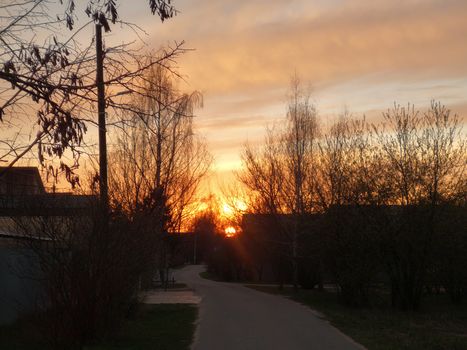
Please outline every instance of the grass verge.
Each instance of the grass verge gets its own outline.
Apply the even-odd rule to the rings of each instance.
[[[219,282],[219,281],[223,281],[222,280],[218,278],[215,274],[212,273],[207,271],[202,271],[204,272],[200,272],[199,275],[200,277],[206,279]]]
[[[85,347],[84,350],[148,350],[152,349],[165,350],[189,350],[195,329],[195,322],[197,318],[197,307],[193,305],[183,304],[159,304],[157,305],[143,305],[141,311],[135,319],[127,321],[119,335],[113,338],[95,345]],[[44,344],[39,342],[36,335],[25,334],[26,327],[20,323],[12,325],[0,327],[0,349],[31,350],[44,350],[49,348]]]
[[[254,286],[247,287],[264,292],[284,295],[294,300],[304,304],[321,313],[337,328],[370,350],[467,350],[467,304],[457,307],[451,304],[446,295],[428,296],[424,301],[424,308],[418,312],[405,312],[393,310],[384,303],[371,308],[354,308],[343,305],[339,302],[338,297],[335,293],[303,290],[295,293],[292,288],[287,288],[281,291],[276,287]]]
[[[184,283],[178,282],[175,283],[169,283],[167,287],[167,290],[188,289],[188,285]],[[153,286],[152,290],[153,289],[161,290],[165,290],[165,289],[160,283],[159,285]]]

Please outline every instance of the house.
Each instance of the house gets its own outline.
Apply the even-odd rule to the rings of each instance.
[[[0,167],[0,195],[4,196],[7,195],[14,196],[23,195],[32,195],[45,194],[46,192],[42,182],[39,171],[37,167]]]
[[[33,310],[41,298],[41,274],[38,257],[31,248],[31,243],[46,244],[50,237],[43,236],[39,233],[18,228],[18,222],[26,222],[34,218],[55,218],[88,215],[95,197],[91,196],[74,195],[66,193],[47,193],[43,184],[39,171],[36,167],[18,167],[6,168],[0,167],[0,320],[0,324],[10,323],[16,320],[21,313],[26,313]]]
[[[250,267],[252,278],[259,281],[276,282],[290,282],[291,274],[291,263],[294,235],[297,240],[299,249],[297,253],[299,266],[304,266],[308,264],[306,260],[310,260],[316,253],[312,244],[307,244],[306,241],[315,239],[316,235],[322,234],[324,214],[307,214],[303,215],[281,214],[244,214],[242,218],[242,233],[239,238],[243,243],[244,256],[242,260],[247,261]]]

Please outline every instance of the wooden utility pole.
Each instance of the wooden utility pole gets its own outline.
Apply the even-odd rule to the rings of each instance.
[[[197,236],[198,234],[195,229],[193,233],[194,238],[194,242],[193,259],[193,264],[196,265],[197,263]]]
[[[100,24],[96,24],[95,28],[96,32],[96,80],[98,99],[98,118],[99,140],[99,176],[100,198],[100,203],[102,211],[103,211],[104,219],[107,223],[108,209],[109,204],[108,201],[108,187],[107,164],[106,126],[105,101],[105,89],[103,73],[103,56],[102,33],[102,27]]]

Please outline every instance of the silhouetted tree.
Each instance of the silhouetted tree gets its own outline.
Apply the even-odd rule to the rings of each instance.
[[[144,79],[139,97],[129,102],[133,109],[123,115],[126,122],[118,134],[116,146],[111,156],[111,171],[112,203],[122,207],[130,216],[144,208],[147,198],[155,191],[160,191],[171,209],[171,215],[168,229],[178,231],[187,215],[188,205],[193,202],[198,185],[210,166],[211,158],[202,139],[196,135],[193,124],[194,108],[201,106],[202,98],[198,92],[182,93],[176,88],[176,76],[172,75],[169,69],[154,67]]]
[[[153,233],[144,229],[145,222],[133,222],[120,213],[114,211],[110,218],[108,230],[103,230],[97,197],[89,196],[84,204],[86,209],[63,215],[52,212],[48,215],[15,217],[16,231],[25,238],[21,241],[29,249],[26,254],[32,254],[37,257],[39,274],[28,275],[26,270],[25,277],[39,279],[43,292],[39,296],[37,312],[34,319],[38,321],[35,325],[53,348],[82,348],[96,340],[104,338],[115,333],[126,317],[130,315],[140,301],[140,279],[152,268],[154,251],[159,243]],[[58,205],[63,202],[57,200]]]
[[[253,241],[270,248],[263,251],[274,261],[280,261],[273,246],[282,245],[281,253],[287,255],[292,266],[292,280],[297,281],[297,273],[310,279],[301,285],[311,285],[315,275],[310,266],[321,266],[338,285],[344,301],[350,304],[359,305],[368,303],[373,283],[389,280],[393,306],[402,309],[415,309],[419,307],[423,289],[433,283],[442,284],[455,300],[459,301],[465,293],[465,282],[463,250],[465,236],[460,228],[465,220],[466,146],[458,116],[439,103],[433,102],[428,110],[422,113],[411,106],[407,108],[395,107],[384,114],[384,123],[370,126],[364,118],[354,119],[346,112],[320,137],[313,108],[308,112],[309,105],[298,97],[289,106],[289,113],[284,127],[268,129],[264,145],[254,148],[246,145],[242,154],[243,170],[238,173],[238,179],[247,189],[250,213],[269,215],[277,219],[274,229],[257,230],[266,234],[249,238],[252,242],[244,246],[252,252],[260,251]],[[316,226],[307,215],[321,212],[324,219]],[[252,265],[262,266],[259,260],[251,259]],[[290,217],[295,218],[295,225],[290,225]]]
[[[95,24],[104,28],[106,32],[111,30],[111,24],[121,23],[116,2],[112,0],[86,1],[84,15],[89,18],[83,26],[76,28],[78,17],[74,0],[56,2],[58,7],[63,9],[63,14],[55,17],[48,1],[43,0],[31,1],[5,0],[0,7],[1,14],[0,29],[0,81],[2,88],[0,95],[0,119],[4,125],[10,129],[10,133],[3,138],[0,159],[11,166],[36,147],[38,160],[55,178],[60,171],[73,186],[80,180],[72,172],[78,165],[80,157],[86,150],[84,136],[90,124],[94,124],[97,93],[95,54],[93,48],[93,38],[89,38],[89,43],[83,45],[75,39],[87,25]],[[137,53],[128,45],[120,45],[115,47],[107,47],[104,52],[105,86],[113,93],[106,96],[106,103],[109,109],[119,110],[127,108],[119,93],[130,93],[136,91],[138,78],[144,71],[168,58],[174,58],[182,51],[180,43],[164,51],[155,59],[146,61],[144,65],[136,65],[134,60]],[[171,17],[176,13],[174,7],[164,0],[152,0],[148,3],[152,13],[157,15],[162,21]],[[34,126],[24,136],[21,130],[24,123]],[[61,159],[65,153],[73,160],[70,164]],[[54,167],[53,159],[60,159],[60,164]]]
[[[385,262],[391,279],[393,306],[404,309],[418,309],[426,280],[428,268],[432,261],[435,250],[434,242],[436,235],[437,222],[441,220],[443,209],[442,203],[460,192],[465,184],[465,141],[462,134],[458,116],[439,103],[432,102],[431,107],[423,114],[411,106],[404,108],[397,105],[384,115],[387,128],[378,131],[378,139],[387,164],[385,176],[391,195],[387,203],[397,205],[399,209],[395,218],[387,221],[393,224],[387,226],[386,237],[383,243],[386,258]],[[446,228],[440,227],[441,232]]]
[[[306,213],[311,213],[314,208],[314,184],[316,169],[315,165],[316,161],[318,130],[316,111],[315,106],[310,103],[309,97],[304,91],[296,74],[291,81],[291,93],[289,99],[287,115],[287,124],[282,136],[282,141],[284,149],[284,161],[286,169],[285,185],[283,191],[289,195],[282,195],[288,210],[294,217],[294,221],[292,232],[290,232],[291,240],[293,279],[294,289],[298,288],[299,267],[298,263],[300,254],[299,242],[302,235],[309,233],[303,232],[304,226],[304,217]]]
[[[194,264],[204,262],[208,263],[208,268],[212,270],[212,255],[216,248],[220,233],[219,219],[215,212],[209,209],[196,214],[190,226],[194,236]]]
[[[198,92],[182,93],[176,88],[176,76],[172,75],[169,69],[158,66],[151,69],[143,79],[139,97],[128,102],[132,109],[125,112],[123,119],[127,121],[118,134],[117,142],[110,156],[110,177],[111,203],[113,207],[120,208],[132,219],[146,222],[145,230],[150,231],[159,239],[159,246],[154,252],[154,267],[158,266],[162,281],[167,282],[172,250],[166,243],[174,241],[164,238],[171,232],[180,232],[182,225],[187,228],[190,208],[194,201],[199,182],[209,169],[211,158],[203,141],[195,134],[193,124],[194,108],[201,105],[201,96]]]
[[[282,254],[288,255],[292,266],[292,280],[296,289],[298,285],[299,269],[299,261],[303,259],[304,252],[299,245],[302,236],[310,234],[305,228],[305,216],[316,210],[316,168],[319,132],[316,109],[310,101],[309,95],[305,92],[297,76],[292,78],[285,126],[268,129],[265,145],[256,150],[246,145],[242,155],[243,171],[238,174],[238,179],[251,192],[250,205],[252,212],[269,214],[276,217],[281,238],[275,237],[288,248],[285,252],[281,247]],[[280,214],[288,214],[293,216],[293,224],[283,222],[284,217]]]
[[[326,224],[321,237],[327,268],[339,286],[344,301],[349,304],[364,304],[368,302],[370,285],[378,270],[379,265],[378,242],[378,230],[375,224],[377,217],[380,194],[385,189],[378,184],[381,168],[381,159],[373,142],[371,130],[365,119],[354,120],[345,112],[325,135],[320,145],[320,160],[318,190],[322,208],[326,210]]]

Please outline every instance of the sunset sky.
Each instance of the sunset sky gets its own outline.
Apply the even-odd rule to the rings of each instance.
[[[187,83],[186,90],[200,90],[204,96],[204,108],[198,110],[196,122],[198,133],[204,136],[215,159],[211,184],[216,189],[218,180],[222,181],[231,177],[231,171],[240,165],[240,151],[245,142],[255,143],[262,139],[265,126],[285,117],[287,89],[291,75],[297,72],[304,84],[309,87],[324,127],[345,109],[356,115],[366,114],[369,119],[379,117],[382,111],[397,103],[404,105],[410,102],[423,109],[434,99],[439,100],[455,112],[465,115],[467,108],[467,0],[299,0],[289,1],[267,0],[173,0],[179,12],[176,17],[163,23],[149,13],[147,1],[118,1],[121,19],[137,24],[148,33],[142,36],[148,48],[158,48],[166,44],[184,40],[187,48],[194,48],[177,61]],[[114,27],[113,31],[105,36],[108,43],[135,40],[135,33]]]
[[[147,43],[154,47],[175,40],[186,40],[187,47],[196,49],[179,60],[179,64],[189,83],[189,88],[203,91],[206,106],[197,112],[199,132],[206,137],[215,159],[214,170],[218,173],[229,172],[239,166],[239,155],[242,144],[248,140],[253,143],[262,137],[265,125],[284,117],[287,87],[291,75],[296,71],[304,83],[311,86],[312,95],[324,124],[346,108],[355,114],[365,113],[370,118],[380,116],[380,111],[391,107],[395,101],[401,104],[413,103],[421,108],[429,104],[431,99],[438,99],[460,114],[467,110],[467,0],[351,0],[299,0],[291,1],[261,0],[240,1],[230,0],[178,0],[173,2],[180,12],[177,17],[162,24],[148,14],[145,6],[133,6],[134,2],[122,2],[121,14],[126,13],[148,32]]]

